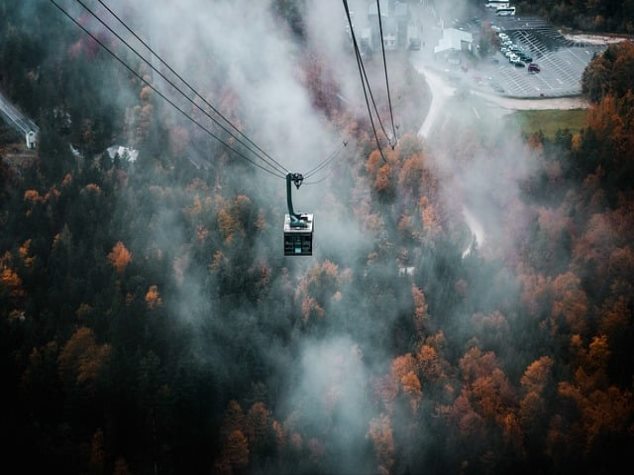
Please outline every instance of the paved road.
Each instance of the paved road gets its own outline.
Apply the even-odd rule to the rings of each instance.
[[[430,88],[431,94],[431,102],[429,110],[419,131],[418,135],[423,138],[427,138],[432,127],[437,121],[442,114],[446,101],[454,95],[456,89],[448,84],[446,79],[431,69],[424,66],[421,61],[415,61],[413,64],[416,70],[423,75]]]

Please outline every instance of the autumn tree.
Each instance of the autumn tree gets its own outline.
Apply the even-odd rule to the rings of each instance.
[[[628,90],[632,90],[632,85],[631,78],[634,73],[634,45],[628,41],[625,41],[609,46],[605,52],[596,56],[588,65],[582,76],[582,91],[588,98],[594,102],[598,102],[605,96],[609,94],[618,97],[624,96]]]
[[[115,245],[112,250],[108,255],[108,259],[112,265],[119,274],[123,273],[130,262],[132,258],[132,255],[121,241],[118,241]]]
[[[145,301],[148,309],[152,310],[162,305],[162,299],[158,290],[158,285],[151,285],[148,290],[145,296]]]
[[[393,360],[391,368],[391,376],[398,387],[407,398],[412,412],[415,413],[419,407],[422,397],[422,386],[418,377],[417,370],[417,364],[415,359],[410,353],[398,357]]]
[[[295,293],[295,299],[301,306],[302,318],[305,324],[315,320],[320,321],[326,314],[326,310],[331,303],[335,303],[342,299],[341,287],[349,281],[351,277],[351,273],[349,269],[339,270],[337,265],[327,260],[320,264],[317,264],[311,268],[301,280]]]
[[[226,473],[227,468],[232,469],[230,468],[240,469],[246,467],[249,463],[250,451],[248,441],[244,434],[239,430],[233,430],[226,439],[221,458],[217,463],[217,468],[220,468],[221,473]],[[228,473],[233,473],[229,471]]]
[[[555,278],[552,285],[554,299],[553,300],[551,315],[553,325],[558,325],[559,322],[565,323],[573,333],[582,333],[586,330],[587,324],[585,317],[588,310],[588,299],[585,293],[581,287],[581,280],[570,271]]]
[[[134,142],[136,146],[143,144],[151,135],[154,118],[153,92],[149,86],[145,85],[140,89],[139,98],[139,104],[133,108],[133,119],[134,123],[133,127],[134,133]]]
[[[395,450],[392,429],[392,424],[389,416],[383,414],[372,419],[369,426],[368,435],[373,445],[377,462],[377,472],[382,475],[390,475],[394,462]]]
[[[10,267],[6,264],[3,264],[0,268],[0,284],[6,290],[11,298],[16,299],[25,295],[25,291],[22,287],[22,280],[15,270]]]
[[[423,380],[425,382],[437,384],[443,382],[447,377],[446,371],[449,366],[448,362],[440,356],[436,348],[428,344],[422,344],[419,349],[416,355],[416,362]]]
[[[420,335],[422,334],[429,319],[428,311],[428,307],[426,303],[425,296],[422,290],[412,284],[411,290],[414,303],[414,325],[418,334]]]
[[[470,401],[467,391],[463,390],[450,407],[447,414],[449,419],[457,428],[459,437],[464,440],[471,440],[483,438],[485,434],[485,430],[483,418],[475,411]]]
[[[221,435],[226,437],[234,431],[237,430],[244,431],[245,423],[245,416],[241,406],[236,400],[230,400],[225,411],[221,428]]]
[[[543,356],[529,365],[525,371],[520,381],[522,391],[524,395],[520,402],[519,417],[522,425],[533,431],[537,429],[544,419],[546,408],[546,396],[544,393],[546,387],[550,385],[553,362],[552,358],[548,356]]]
[[[66,382],[71,389],[77,386],[85,388],[91,392],[95,391],[98,380],[110,358],[111,349],[110,345],[106,344],[101,345],[96,342],[94,334],[92,330],[85,327],[81,327],[74,333],[64,346],[61,351],[58,358],[59,370],[62,380]]]
[[[510,337],[510,326],[505,316],[500,311],[495,311],[490,314],[485,315],[481,313],[476,313],[471,317],[471,321],[479,342],[484,347],[498,351],[503,348]]]
[[[245,420],[246,435],[248,439],[252,452],[262,452],[268,450],[273,446],[274,436],[272,428],[272,421],[271,414],[264,403],[258,402],[252,405],[247,414]]]
[[[558,394],[563,399],[572,401],[579,411],[581,415],[579,423],[573,423],[573,434],[577,439],[583,441],[583,445],[578,448],[588,454],[604,446],[604,440],[611,440],[619,446],[624,446],[631,437],[626,434],[632,429],[631,421],[634,416],[634,403],[631,390],[622,389],[617,386],[609,384],[606,372],[610,351],[606,336],[595,336],[586,347],[578,336],[571,338],[571,345],[579,365],[574,373],[573,381],[561,381],[558,386]]]

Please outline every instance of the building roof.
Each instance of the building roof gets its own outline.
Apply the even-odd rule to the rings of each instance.
[[[139,152],[134,149],[118,145],[113,145],[107,149],[107,153],[113,161],[118,154],[120,159],[125,160],[131,163],[135,162],[137,160]]]
[[[473,43],[473,37],[471,33],[456,29],[450,28],[442,30],[443,35],[438,44],[434,49],[435,54],[436,53],[449,50],[462,50],[462,42]]]

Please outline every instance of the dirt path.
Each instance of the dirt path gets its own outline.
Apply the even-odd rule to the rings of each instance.
[[[567,39],[578,42],[582,43],[595,44],[607,45],[617,43],[624,41],[632,39],[627,37],[613,36],[603,35],[581,34],[568,34],[564,33],[563,36]]]

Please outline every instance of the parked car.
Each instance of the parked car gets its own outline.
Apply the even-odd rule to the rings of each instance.
[[[534,63],[530,63],[528,66],[528,71],[534,73],[539,73],[541,70],[538,64]]]
[[[525,65],[522,61],[519,60],[512,63],[515,65],[513,66],[521,68],[525,67]]]

